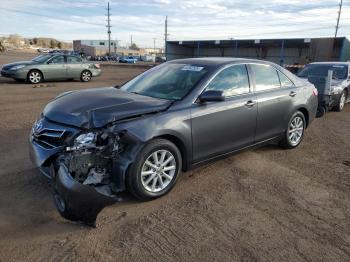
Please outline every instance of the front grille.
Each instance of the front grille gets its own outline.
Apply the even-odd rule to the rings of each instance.
[[[45,148],[52,149],[63,145],[64,144],[64,140],[67,134],[66,130],[47,129],[45,128],[38,132],[34,130],[33,131],[33,140],[43,147]]]

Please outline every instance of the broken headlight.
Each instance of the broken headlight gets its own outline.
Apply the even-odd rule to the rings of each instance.
[[[74,140],[74,144],[78,145],[82,145],[93,144],[96,140],[96,134],[92,132],[88,132],[90,133],[85,133],[80,135]]]
[[[77,136],[74,140],[74,145],[66,147],[67,152],[68,151],[72,151],[84,149],[95,148],[96,146],[97,134],[93,132],[88,132],[90,133],[83,133]]]

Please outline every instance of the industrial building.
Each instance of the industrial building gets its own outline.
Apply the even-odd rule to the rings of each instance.
[[[107,55],[109,51],[108,44],[108,40],[73,40],[73,50],[76,52],[81,53],[87,56],[103,56]],[[117,41],[111,41],[111,54],[115,54],[119,56],[143,56],[147,55],[160,56],[160,57],[164,56],[164,49],[160,48],[146,48],[132,49],[118,46]]]
[[[350,61],[350,43],[348,39],[344,37],[337,38],[311,38],[281,39],[238,40],[234,39],[228,40],[210,40],[188,41],[167,41],[166,46],[166,56],[168,61],[181,58],[204,57],[237,57],[267,60],[282,65],[303,65],[311,62],[322,61]]]
[[[107,54],[109,50],[108,44],[108,40],[73,40],[73,49],[75,52],[84,53],[85,55],[92,56],[102,56]],[[111,52],[115,52],[117,48],[117,41],[111,41]]]

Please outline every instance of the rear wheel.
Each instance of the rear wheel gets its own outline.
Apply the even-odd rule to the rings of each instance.
[[[305,118],[303,113],[299,111],[296,111],[292,116],[290,120],[282,141],[281,142],[281,146],[287,149],[292,149],[298,147],[301,142],[303,138],[306,125],[306,123]]]
[[[88,82],[90,81],[92,77],[92,73],[88,70],[84,70],[81,74],[81,81],[84,82]]]
[[[27,77],[27,81],[32,84],[37,84],[41,82],[42,82],[43,78],[42,73],[40,71],[36,70],[32,70],[28,73]]]
[[[348,95],[346,90],[342,90],[344,91],[342,92],[338,103],[335,108],[335,109],[337,112],[341,112],[343,109],[345,105],[347,99],[347,95]]]
[[[128,171],[127,180],[127,185],[130,192],[137,198],[141,200],[151,200],[162,196],[168,193],[173,187],[182,168],[182,158],[179,149],[170,141],[163,139],[155,139],[150,142],[144,147],[136,158],[135,162],[132,164]]]

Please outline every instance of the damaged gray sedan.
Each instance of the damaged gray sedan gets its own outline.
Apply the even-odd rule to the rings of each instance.
[[[317,106],[317,93],[312,85],[302,80],[275,64],[255,60],[219,58],[204,58],[202,59],[185,59],[168,62],[148,70],[120,87],[97,88],[63,93],[51,101],[45,108],[41,116],[33,126],[30,136],[30,154],[33,161],[43,174],[51,179],[56,206],[61,215],[68,219],[94,225],[99,212],[106,206],[117,202],[119,193],[127,190],[140,200],[150,200],[164,195],[172,189],[178,178],[180,172],[226,155],[251,147],[278,140],[284,148],[295,148],[301,143],[305,130],[315,117]]]

